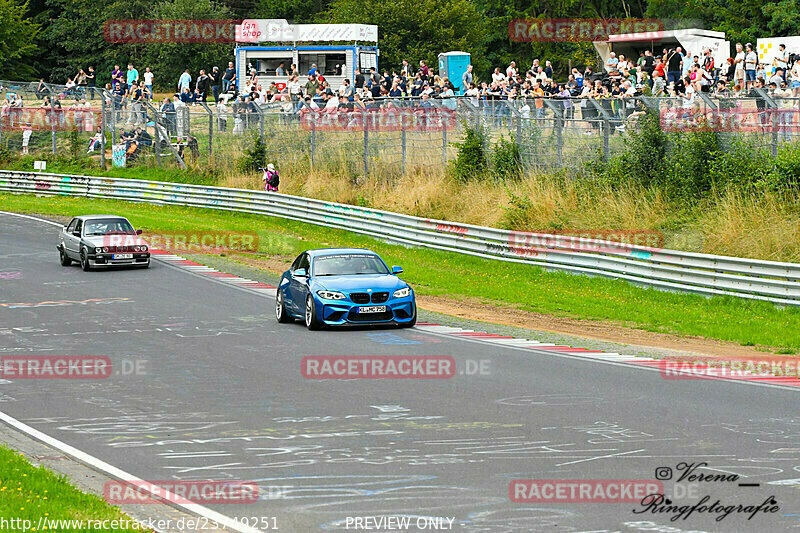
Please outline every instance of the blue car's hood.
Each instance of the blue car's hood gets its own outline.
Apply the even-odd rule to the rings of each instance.
[[[387,274],[383,275],[379,274],[371,274],[369,275],[323,276],[314,278],[314,282],[318,284],[325,289],[330,290],[356,291],[369,289],[376,290],[392,290],[404,287],[408,284],[394,275]]]

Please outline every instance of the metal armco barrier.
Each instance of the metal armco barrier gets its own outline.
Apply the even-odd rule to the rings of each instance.
[[[621,279],[662,289],[711,295],[727,295],[788,305],[800,305],[800,264],[758,260],[678,251],[570,236],[519,232],[423,218],[313,199],[261,191],[139,180],[10,171],[0,170],[0,191],[44,195],[66,195],[116,199],[157,204],[178,205],[254,213],[285,218],[355,232],[398,243],[421,246],[498,260],[536,265],[542,268]]]

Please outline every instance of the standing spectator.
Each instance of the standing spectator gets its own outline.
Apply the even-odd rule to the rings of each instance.
[[[492,81],[498,83],[504,80],[505,80],[506,76],[502,73],[499,67],[497,67],[492,74]]]
[[[791,81],[790,87],[792,90],[793,98],[798,98],[800,95],[800,61],[795,61],[792,67],[790,75]],[[799,100],[797,105],[800,105],[800,101]]]
[[[412,74],[411,73],[411,69],[409,64],[407,60],[403,59],[402,62],[401,73],[400,73],[402,77],[406,78],[410,78]]]
[[[225,72],[222,79],[222,92],[227,93],[231,85],[236,86],[236,71],[233,62],[229,62],[228,67]]]
[[[250,76],[248,82],[248,88],[251,93],[257,86],[258,84],[258,77],[257,72],[255,68],[251,68],[250,71]]]
[[[95,98],[96,76],[93,66],[89,66],[86,78],[87,85],[90,96],[90,100]]]
[[[356,68],[354,72],[355,73],[354,82],[355,90],[357,94],[362,95],[364,90],[365,78],[360,69]]]
[[[655,59],[651,51],[649,49],[644,51],[644,55],[642,58],[642,70],[647,73],[650,78],[652,78],[655,67]]]
[[[713,79],[715,70],[715,63],[714,58],[712,54],[712,50],[710,49],[706,49],[702,67]]]
[[[429,75],[430,75],[429,70],[429,68],[427,64],[424,60],[420,60],[419,65],[420,63],[420,70],[424,79],[428,79]]]
[[[667,82],[672,84],[677,83],[680,78],[683,59],[680,51],[680,47],[669,51],[666,63],[667,63]]]
[[[316,77],[318,73],[318,68],[316,64],[314,63],[312,63],[311,67],[308,73],[309,76],[314,76]]]
[[[149,94],[148,100],[152,101],[153,91],[153,83],[154,75],[151,71],[150,67],[146,67],[143,76],[143,80],[146,88]]]
[[[126,84],[127,82],[128,88],[138,84],[139,80],[139,75],[138,71],[134,68],[132,64],[128,64],[127,69]]]
[[[745,46],[746,53],[745,58],[745,67],[746,87],[749,91],[753,86],[756,79],[756,73],[758,66],[758,56],[754,51],[751,43],[747,43]]]
[[[513,79],[517,78],[517,72],[516,65],[515,61],[511,61],[509,65],[506,70],[506,78]]]
[[[169,97],[165,97],[160,108],[161,116],[165,123],[168,135],[176,135],[176,112],[175,107]]]
[[[281,61],[276,69],[276,71],[275,75],[278,77],[286,77],[285,62]]]
[[[118,65],[115,64],[111,74],[112,84],[119,83],[122,88],[127,88],[126,85],[125,78],[123,74]]]
[[[741,43],[736,43],[736,53],[734,59],[734,83],[740,85],[740,87],[744,87],[745,83],[745,60],[746,56]]]
[[[553,70],[551,62],[548,60],[546,60],[545,63],[544,71],[548,79],[553,79]]]
[[[143,90],[137,83],[133,82],[130,86],[129,96],[131,101],[129,111],[128,118],[126,122],[127,125],[131,125],[133,121],[135,127],[139,125],[142,112],[142,102],[144,95]]]
[[[196,87],[201,102],[206,102],[208,93],[210,89],[211,85],[211,79],[206,73],[204,69],[201,69],[197,80]]]
[[[776,55],[775,60],[776,69],[782,69],[785,82],[785,77],[788,70],[788,55],[784,44],[779,44],[779,49]],[[778,84],[778,88],[780,88],[780,84]]]
[[[192,78],[189,73],[189,69],[187,67],[181,75],[178,82],[178,92],[182,95],[186,91],[190,89]]]
[[[218,67],[214,66],[210,75],[210,80],[212,92],[214,99],[215,103],[219,103],[219,97],[222,81],[222,75]]]
[[[466,90],[474,81],[473,73],[473,67],[470,63],[462,77],[462,90]]]

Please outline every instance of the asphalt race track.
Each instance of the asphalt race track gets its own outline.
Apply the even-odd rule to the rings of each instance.
[[[433,334],[416,329],[356,329],[309,332],[300,323],[281,325],[274,318],[274,298],[195,275],[158,260],[149,269],[82,272],[78,266],[60,267],[55,247],[58,228],[38,221],[0,214],[0,356],[89,355],[110,357],[114,371],[108,379],[5,379],[0,382],[0,411],[44,433],[145,480],[241,480],[259,483],[261,495],[256,503],[206,505],[230,517],[272,517],[281,532],[354,530],[353,517],[412,517],[410,531],[432,530],[414,526],[418,517],[440,517],[445,531],[491,533],[594,531],[776,531],[800,529],[800,389],[716,380],[666,380],[656,371]],[[508,495],[512,480],[655,480],[657,468],[672,467],[673,479],[662,483],[675,504],[692,506],[705,496],[726,506],[756,506],[773,496],[779,509],[753,516],[735,511],[718,521],[720,514],[698,513],[671,522],[674,513],[652,513],[638,503],[513,502]],[[456,375],[445,379],[305,379],[301,374],[301,358],[318,355],[405,355],[450,356],[456,361]],[[674,483],[680,463],[701,464],[694,474],[729,476],[727,480]]]

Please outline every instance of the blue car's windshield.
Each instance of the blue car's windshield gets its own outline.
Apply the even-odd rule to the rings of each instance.
[[[322,276],[357,275],[378,274],[388,274],[389,272],[386,266],[380,258],[373,254],[339,254],[318,257],[314,259],[313,266],[313,276]]]

